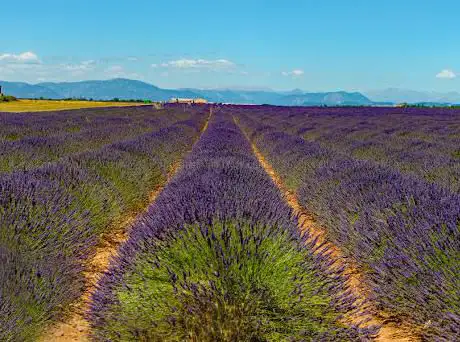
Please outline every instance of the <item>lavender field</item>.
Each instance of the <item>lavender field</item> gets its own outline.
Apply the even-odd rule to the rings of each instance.
[[[256,108],[226,108],[227,112],[237,117],[243,128],[281,176],[290,189],[296,193],[302,206],[326,228],[329,237],[351,259],[358,264],[378,313],[387,319],[409,323],[427,340],[455,341],[460,337],[460,156],[460,111],[446,109],[384,108],[280,108],[263,106]]]
[[[97,109],[49,113],[1,114],[0,195],[0,341],[34,341],[46,325],[62,315],[68,306],[79,298],[84,290],[84,262],[92,256],[100,235],[128,213],[146,205],[149,193],[165,181],[169,168],[186,153],[198,136],[208,114],[200,109],[186,111],[170,109],[156,111],[150,107]]]
[[[98,108],[36,113],[0,113],[0,341],[416,341],[455,341],[460,339],[460,111],[452,109],[351,107],[334,108],[216,105],[170,105],[158,110],[150,106],[114,108]],[[108,254],[109,264],[96,273],[91,267],[109,245],[117,252]],[[60,327],[69,324],[77,306],[82,308],[74,335],[66,335]],[[122,229],[127,238],[116,242],[113,236]],[[87,277],[96,278],[97,286],[89,287]],[[131,225],[122,225],[128,216],[134,217]]]

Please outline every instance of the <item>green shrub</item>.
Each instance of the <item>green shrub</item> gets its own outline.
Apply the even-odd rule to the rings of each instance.
[[[0,102],[10,102],[17,101],[17,98],[13,96],[7,95],[0,95]]]
[[[293,242],[288,232],[275,235],[272,227],[255,227],[244,222],[222,222],[216,221],[205,229],[196,225],[187,225],[177,234],[157,244],[152,252],[144,252],[137,257],[132,272],[125,275],[124,284],[116,289],[117,303],[111,307],[110,320],[104,331],[98,331],[107,338],[122,341],[182,341],[186,340],[209,341],[282,341],[288,336],[299,339],[309,336],[319,336],[332,328],[340,327],[337,313],[333,311],[332,300],[327,293],[328,283],[315,269],[311,255]]]

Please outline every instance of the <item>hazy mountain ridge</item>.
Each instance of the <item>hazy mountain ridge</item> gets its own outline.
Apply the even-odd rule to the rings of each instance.
[[[98,100],[110,100],[114,98],[125,99],[149,99],[157,101],[166,101],[173,97],[190,98],[202,97],[212,102],[217,102],[241,104],[254,104],[291,105],[303,106],[312,105],[371,105],[375,104],[372,100],[358,92],[347,92],[343,91],[314,93],[310,93],[297,89],[287,92],[281,92],[266,90],[209,89],[163,89],[141,81],[125,79],[114,79],[101,81],[63,82],[59,83],[49,82],[34,85],[17,82],[0,82],[4,89],[5,93],[22,98],[37,98],[41,97],[54,99],[69,98],[84,98]]]
[[[287,105],[296,105],[300,106],[305,105],[320,105],[324,104],[347,105],[370,105],[374,104],[370,99],[358,92],[353,92],[353,93],[341,91],[336,92],[318,93],[301,93],[299,94],[296,90],[296,94],[288,95],[281,98],[282,103],[280,104]]]
[[[55,99],[60,98],[60,95],[49,88],[39,85],[32,85],[27,83],[21,82],[12,82],[0,81],[0,85],[2,86],[2,92],[8,95],[11,95],[20,98],[39,98],[41,97]]]
[[[54,83],[41,83],[37,85],[50,89],[59,94],[63,98],[90,98],[100,100],[110,100],[114,98],[127,99],[151,99],[161,101],[167,100],[172,97],[196,97],[196,94],[185,90],[176,90],[162,89],[153,85],[140,81],[124,79],[115,79],[104,81],[88,81],[76,82]]]
[[[460,103],[460,92],[451,92],[443,93],[439,92],[419,91],[410,90],[406,89],[394,88],[389,88],[387,89],[379,90],[375,90],[364,92],[364,96],[365,95],[374,101],[382,101],[386,102],[388,101],[396,103],[450,103],[454,104],[456,103]]]

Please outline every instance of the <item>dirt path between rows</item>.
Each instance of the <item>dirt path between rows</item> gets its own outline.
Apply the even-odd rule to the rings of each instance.
[[[40,337],[39,342],[85,342],[90,341],[89,337],[90,329],[89,323],[85,318],[85,314],[89,309],[91,297],[96,289],[97,282],[108,269],[110,261],[117,253],[119,247],[128,239],[130,231],[137,219],[139,217],[145,213],[165,187],[181,167],[181,161],[177,161],[171,166],[167,176],[167,181],[149,194],[149,203],[142,212],[129,214],[120,222],[113,224],[113,228],[103,235],[96,249],[94,256],[88,262],[84,273],[86,285],[86,289],[79,301],[69,307],[68,312],[70,312],[69,316],[64,321],[55,323]],[[212,114],[212,107],[210,113],[198,137],[195,142],[195,144],[208,127],[208,124]]]
[[[352,263],[344,256],[339,247],[331,243],[327,238],[327,233],[315,220],[300,204],[295,194],[286,187],[281,179],[270,164],[254,144],[250,140],[243,130],[242,131],[251,144],[253,151],[261,165],[276,185],[284,195],[286,201],[292,209],[294,214],[299,218],[299,228],[303,231],[308,231],[316,246],[323,246],[316,251],[319,252],[324,249],[327,249],[331,256],[336,260],[335,267],[343,267],[345,275],[349,277],[348,283],[352,292],[357,299],[357,305],[361,309],[345,318],[344,322],[350,324],[356,324],[365,320],[369,320],[363,326],[379,325],[382,327],[374,340],[380,342],[396,341],[401,342],[410,342],[421,341],[421,339],[411,332],[409,327],[403,327],[393,322],[388,322],[368,312],[372,305],[368,299],[368,295],[369,291],[364,287],[363,276]]]
[[[149,204],[144,211],[137,215],[133,214],[127,215],[123,221],[113,225],[113,228],[103,235],[97,247],[93,258],[88,261],[84,274],[86,285],[85,291],[79,301],[69,307],[70,316],[67,319],[52,326],[50,330],[46,331],[39,341],[46,342],[89,341],[89,324],[84,315],[89,308],[91,296],[96,289],[96,284],[100,278],[108,268],[110,260],[115,256],[120,245],[128,239],[130,231],[138,216],[142,215],[155,200],[165,185],[164,185],[153,191],[149,196]],[[167,184],[179,167],[179,162],[172,166],[168,176]]]

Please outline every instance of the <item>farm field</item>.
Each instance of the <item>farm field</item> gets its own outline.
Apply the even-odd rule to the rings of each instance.
[[[20,99],[20,100],[9,102],[0,102],[0,112],[30,112],[53,111],[74,109],[106,107],[120,107],[143,106],[143,103],[121,102],[78,101],[54,100],[34,100]]]
[[[450,341],[457,340],[460,332],[460,199],[459,195],[460,163],[459,153],[460,139],[460,112],[448,109],[384,108],[282,108],[261,106],[257,108],[225,108],[237,118],[245,132],[273,166],[289,189],[296,195],[300,204],[326,231],[328,237],[360,271],[363,290],[372,298],[374,310],[382,319],[410,325],[416,333],[426,339]]]
[[[26,113],[5,113],[0,104],[0,341],[454,341],[460,339],[460,111],[452,109],[390,108],[328,108],[216,105],[169,105],[159,110],[151,106],[104,108],[85,108]]]

